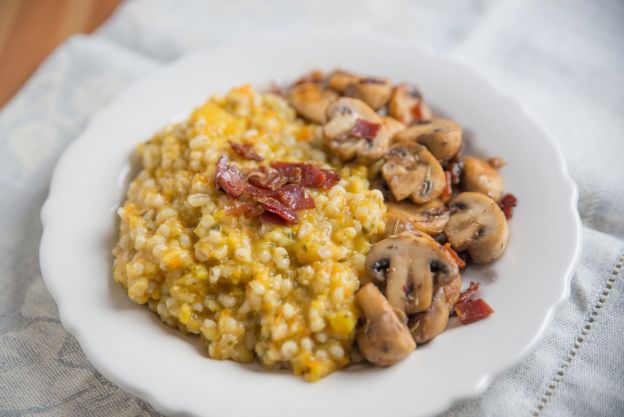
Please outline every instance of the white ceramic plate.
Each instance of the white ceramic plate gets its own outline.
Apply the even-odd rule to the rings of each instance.
[[[59,306],[62,323],[78,340],[95,367],[115,384],[147,400],[164,413],[200,416],[292,416],[305,417],[357,415],[361,417],[377,417],[380,409],[395,417],[430,415],[483,392],[494,376],[518,362],[533,347],[547,325],[555,306],[568,296],[569,280],[579,251],[580,224],[576,208],[577,193],[557,146],[525,112],[515,99],[508,97],[471,69],[410,44],[368,35],[335,34],[303,34],[286,38],[254,39],[188,55],[131,86],[92,119],[86,130],[66,151],[55,170],[48,199],[42,211],[43,233],[40,253],[41,269],[48,287]],[[115,211],[123,196],[133,146],[147,139],[164,124],[185,114],[212,94],[246,82],[265,87],[271,80],[289,80],[312,68],[332,69],[338,66],[363,73],[416,82],[434,108],[465,126],[473,152],[501,156],[509,163],[502,171],[507,190],[518,196],[519,204],[511,221],[511,238],[505,255],[494,264],[465,272],[465,283],[475,279],[483,283],[482,295],[497,312],[486,320],[466,326],[455,326],[396,366],[387,369],[365,368],[340,371],[313,385],[287,373],[264,373],[259,367],[209,360],[192,339],[167,328],[148,310],[129,301],[123,290],[112,283],[111,252],[117,231]]]

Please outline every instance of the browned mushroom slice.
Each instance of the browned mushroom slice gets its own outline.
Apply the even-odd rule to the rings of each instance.
[[[388,131],[379,115],[364,102],[353,98],[342,97],[332,102],[327,108],[326,114],[328,121],[323,128],[324,135],[330,150],[343,160],[357,159],[362,162],[372,162],[380,158],[387,149],[389,141]]]
[[[382,174],[396,200],[401,201],[409,197],[416,203],[425,203],[437,197],[444,191],[446,178],[442,166],[426,148],[414,142],[395,142],[384,156],[385,162],[382,168]]]
[[[484,194],[491,198],[497,202],[502,198],[504,191],[504,186],[502,178],[498,171],[490,163],[478,158],[467,155],[464,159],[464,164],[462,176],[462,183],[465,190]]]
[[[400,132],[396,136],[396,140],[403,141],[414,141],[427,147],[430,152],[440,161],[444,163],[453,158],[460,150],[462,143],[462,136],[461,127],[456,123],[448,119],[434,118],[430,122],[413,125]]]
[[[328,88],[333,90],[340,94],[343,94],[349,85],[358,81],[360,77],[345,71],[341,70],[335,70],[329,77],[327,83]]]
[[[457,251],[467,250],[474,262],[479,264],[488,263],[500,257],[506,246],[508,238],[508,227],[504,214],[495,201],[483,194],[472,192],[462,192],[455,197],[449,202],[450,217],[445,229],[445,233],[453,248]]]
[[[406,127],[405,125],[396,119],[392,117],[388,116],[381,116],[382,120],[388,131],[388,134],[391,139],[399,132],[405,129]]]
[[[450,313],[458,299],[461,289],[461,276],[458,274],[449,284],[442,286],[438,286],[434,295],[431,306],[427,311],[417,314],[410,320],[409,327],[414,339],[417,344],[428,342],[443,332],[447,328]]]
[[[459,272],[457,265],[448,253],[432,238],[426,234],[405,232],[398,235],[387,238],[374,244],[366,257],[365,267],[368,277],[374,282],[385,283],[385,293],[388,300],[393,307],[399,308],[409,314],[421,312],[430,307],[432,300],[434,283],[445,285],[454,279]]]
[[[414,85],[407,83],[401,83],[394,88],[388,107],[388,114],[406,125],[410,125],[418,122],[430,120],[432,116],[431,110],[424,104],[421,93]]]
[[[417,230],[432,236],[438,235],[444,231],[444,228],[449,219],[449,211],[441,200],[436,199],[424,204],[418,205],[406,202],[387,202],[386,225],[386,236],[397,234],[403,231]]]
[[[372,109],[377,110],[386,105],[392,93],[392,85],[389,80],[374,78],[361,78],[354,82],[349,84],[344,92],[346,96],[362,100],[369,105]]]
[[[318,83],[310,82],[303,82],[293,86],[289,91],[288,96],[289,101],[292,106],[299,115],[315,123],[322,124],[326,122],[326,110],[330,102],[336,99],[337,95],[333,91],[324,90]]]
[[[411,233],[416,232],[416,229],[412,223],[402,214],[388,209],[384,217],[386,225],[384,237],[390,237],[398,235],[404,232],[408,232]],[[410,204],[408,203],[387,203],[387,205],[394,204]]]
[[[362,311],[366,321],[363,326],[358,332],[357,339],[359,350],[367,360],[381,366],[389,366],[407,357],[417,346],[407,327],[405,314],[400,310],[394,309],[379,290],[372,283],[364,286],[355,294],[355,300]]]

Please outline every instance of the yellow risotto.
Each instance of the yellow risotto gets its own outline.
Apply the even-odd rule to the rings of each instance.
[[[320,127],[300,120],[284,99],[276,95],[258,93],[248,86],[242,86],[221,97],[213,97],[192,113],[188,120],[166,127],[147,142],[138,146],[142,169],[130,184],[126,199],[118,212],[120,219],[119,239],[114,249],[114,279],[125,287],[130,298],[156,312],[165,323],[201,337],[211,358],[248,362],[256,358],[269,368],[287,367],[311,382],[349,364],[358,316],[354,300],[369,248],[383,233],[385,208],[381,192],[369,189],[366,166],[330,165],[322,149]],[[323,167],[337,170],[342,179],[332,188],[308,190],[316,208],[297,211],[299,222],[276,224],[229,212],[233,199],[215,185],[216,164],[223,155],[242,170],[277,161],[316,162]],[[266,159],[261,162],[245,159],[233,150],[230,142],[249,144]]]

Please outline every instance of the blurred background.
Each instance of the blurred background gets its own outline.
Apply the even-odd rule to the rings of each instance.
[[[0,109],[16,93],[47,55],[66,38],[75,33],[90,33],[109,17],[122,0],[0,0]]]

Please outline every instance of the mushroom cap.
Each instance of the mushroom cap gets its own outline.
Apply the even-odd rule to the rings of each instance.
[[[333,90],[340,94],[343,94],[349,85],[358,81],[361,78],[358,76],[343,70],[337,69],[329,76],[327,83],[328,88]]]
[[[439,199],[436,199],[424,204],[417,205],[407,202],[386,202],[387,211],[386,216],[386,236],[397,234],[403,231],[410,231],[417,230],[432,236],[438,235],[444,231],[445,226],[449,219],[449,210],[445,207],[444,202]]]
[[[459,274],[458,266],[448,253],[430,236],[416,232],[404,232],[373,244],[366,258],[365,267],[369,279],[375,282],[381,283],[385,282],[385,294],[390,304],[408,314],[418,313],[427,309],[431,305],[434,285],[445,285]]]
[[[428,342],[443,332],[448,325],[449,315],[458,299],[461,289],[461,276],[458,274],[451,282],[446,285],[437,287],[430,308],[424,312],[417,314],[410,320],[409,327],[414,339],[417,344]]]
[[[396,135],[395,140],[401,140],[414,141],[425,146],[438,160],[444,163],[453,158],[459,151],[462,145],[462,134],[461,127],[452,120],[440,118],[432,118],[429,122],[412,125]]]
[[[462,192],[453,198],[449,203],[450,217],[445,229],[445,233],[452,247],[457,251],[467,250],[474,262],[480,264],[489,263],[501,256],[506,246],[509,233],[505,215],[495,201],[483,194],[474,192]]]
[[[376,78],[360,78],[348,85],[343,93],[347,96],[362,100],[370,106],[373,110],[378,110],[384,106],[389,100],[393,90],[392,84],[389,80]]]
[[[391,139],[399,132],[405,129],[407,127],[402,123],[393,117],[387,116],[381,116],[381,118],[388,131],[388,134]]]
[[[417,347],[407,327],[405,315],[401,310],[397,311],[391,306],[383,295],[374,284],[370,283],[361,288],[355,295],[355,300],[362,311],[366,320],[364,325],[358,332],[356,336],[360,352],[369,361],[381,366],[389,366],[405,358]]]
[[[387,149],[389,141],[388,131],[380,116],[365,103],[357,99],[343,97],[331,102],[326,111],[327,123],[322,127],[329,149],[335,153],[341,160],[349,160],[355,158],[362,162],[370,162],[379,159]],[[354,135],[353,131],[358,121],[362,121],[376,127],[376,131],[371,138]]]
[[[502,177],[498,171],[488,162],[479,158],[469,156],[464,157],[464,165],[462,175],[462,183],[465,190],[484,194],[497,202],[501,199],[504,193],[504,186]]]
[[[388,114],[406,125],[410,125],[417,122],[430,120],[432,116],[431,110],[424,103],[422,95],[417,87],[409,83],[400,83],[394,89],[388,107]]]
[[[425,147],[414,142],[401,141],[393,143],[384,156],[385,162],[382,168],[382,174],[397,201],[401,201],[409,197],[416,203],[425,203],[437,197],[444,191],[446,184],[446,178],[442,167],[438,161]]]
[[[312,122],[322,124],[326,122],[326,110],[330,102],[336,99],[337,95],[333,91],[325,90],[319,83],[306,81],[295,85],[288,91],[288,100],[298,114]]]

